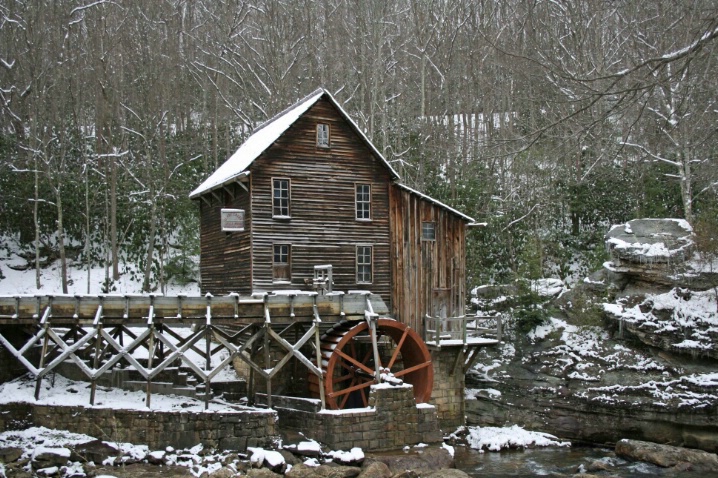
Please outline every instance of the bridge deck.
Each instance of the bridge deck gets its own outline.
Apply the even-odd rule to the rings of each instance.
[[[94,296],[0,296],[0,325],[33,325],[49,320],[55,325],[96,325],[100,323],[107,325],[157,324],[178,325],[210,322],[216,325],[237,325],[266,322],[279,323],[311,322],[318,318],[324,321],[357,320],[363,319],[367,310],[382,315],[388,314],[388,309],[380,296],[368,293],[336,293],[321,295],[314,293],[297,292],[244,297],[233,295],[217,297],[208,296],[116,295]]]

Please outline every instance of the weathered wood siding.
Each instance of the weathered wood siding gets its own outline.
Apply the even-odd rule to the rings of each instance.
[[[211,293],[215,295],[225,295],[231,292],[235,292],[246,295],[251,293],[252,264],[251,259],[251,215],[249,194],[237,184],[232,184],[224,190],[219,190],[212,194],[208,194],[198,201],[200,205],[200,272],[202,293]],[[245,210],[245,232],[221,232],[221,208],[233,208]]]
[[[465,246],[466,224],[464,220],[444,208],[440,207],[421,197],[397,186],[391,186],[391,249],[393,269],[392,312],[395,317],[423,334],[422,318],[426,315],[436,315],[440,309],[448,317],[463,315],[465,304]],[[422,222],[435,222],[435,241],[422,240]]]
[[[334,290],[371,290],[390,303],[391,279],[389,253],[389,195],[390,173],[384,164],[376,158],[352,128],[327,99],[321,99],[312,107],[251,165],[253,285],[255,291],[290,289],[308,289],[304,281],[313,278],[313,266],[323,264],[333,265]],[[291,284],[274,283],[272,273],[272,248],[274,243],[291,243]],[[276,219],[272,217],[272,178],[290,178],[290,219]],[[373,279],[371,284],[356,284],[356,245],[373,245]],[[355,216],[355,186],[358,182],[371,184],[371,221],[356,221]],[[330,148],[316,147],[316,123],[330,124]]]

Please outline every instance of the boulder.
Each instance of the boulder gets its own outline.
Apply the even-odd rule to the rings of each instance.
[[[251,478],[273,478],[282,477],[283,475],[274,472],[266,468],[262,468],[258,469],[251,469],[247,472],[247,476]]]
[[[71,456],[71,452],[68,448],[60,447],[41,447],[43,446],[35,448],[32,455],[33,468],[47,468],[55,466],[62,466],[67,464]]]
[[[463,471],[456,469],[444,469],[440,470],[426,472],[421,474],[421,478],[470,478],[470,475]]]
[[[690,469],[698,471],[718,471],[718,455],[698,450],[694,450],[685,448],[642,441],[624,439],[617,442],[615,450],[617,455],[639,461],[651,463],[663,467],[674,467],[680,464],[684,469],[687,462],[691,465]]]
[[[106,458],[118,455],[118,450],[115,448],[100,440],[94,440],[92,441],[72,446],[71,449],[72,453],[71,457],[71,461],[93,462],[100,465]]]
[[[620,263],[659,265],[677,261],[681,262],[690,256],[695,245],[693,230],[689,223],[682,219],[634,219],[625,224],[613,226],[606,235],[605,240],[612,257]]]
[[[402,455],[373,455],[365,460],[365,463],[371,463],[375,461],[380,461],[387,465],[391,472],[395,474],[408,470],[422,472],[442,470],[454,467],[454,460],[446,448],[438,448],[430,447],[422,450],[421,452]]]
[[[286,477],[293,478],[352,478],[358,476],[362,470],[357,467],[353,467],[328,464],[322,465],[318,467],[312,467],[302,464],[298,464],[285,474]]]
[[[389,468],[384,462],[374,461],[366,465],[365,465],[358,476],[358,478],[390,478],[392,474]]]
[[[7,448],[0,448],[0,463],[11,463],[16,461],[22,456],[23,452],[22,448],[9,447]]]

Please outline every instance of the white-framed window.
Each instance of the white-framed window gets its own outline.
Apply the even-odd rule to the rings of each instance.
[[[356,280],[357,284],[368,284],[372,283],[373,263],[373,246],[369,245],[358,245],[356,249]]]
[[[318,147],[330,147],[330,130],[328,124],[319,123],[317,124],[316,137],[316,143]]]
[[[371,184],[355,184],[355,191],[356,219],[359,220],[371,220]]]
[[[273,244],[273,282],[291,282],[291,244]]]
[[[434,222],[422,222],[422,227],[421,236],[422,240],[429,241],[436,241],[436,229],[435,231],[436,223]]]
[[[272,213],[273,217],[284,218],[290,217],[290,180],[285,178],[272,178]]]

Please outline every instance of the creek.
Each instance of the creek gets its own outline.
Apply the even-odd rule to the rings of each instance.
[[[630,461],[616,456],[613,450],[605,448],[585,447],[557,448],[548,447],[519,450],[506,450],[499,452],[481,452],[467,447],[455,446],[455,459],[456,467],[473,477],[535,476],[573,476],[578,473],[583,472],[600,476],[625,477],[668,477],[675,478],[703,476],[708,475],[687,471],[679,471],[663,468],[647,463]]]

